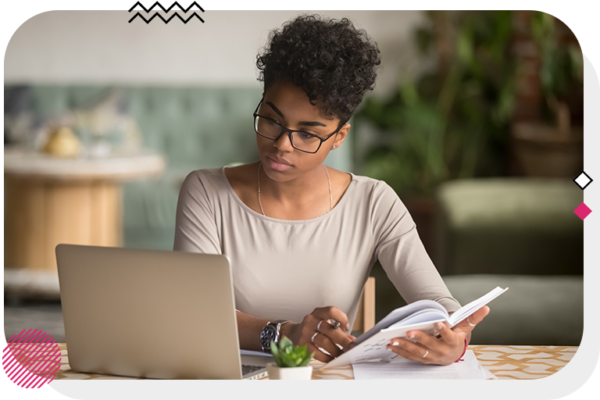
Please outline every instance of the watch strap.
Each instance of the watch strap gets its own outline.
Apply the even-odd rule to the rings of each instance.
[[[277,320],[272,322],[270,321],[267,323],[261,332],[261,337],[265,332],[269,326],[273,327],[275,330],[275,337],[272,339],[275,344],[279,344],[281,326],[290,321],[284,320]],[[263,344],[261,340],[261,342],[262,350],[265,352],[270,353],[270,343],[267,345]]]

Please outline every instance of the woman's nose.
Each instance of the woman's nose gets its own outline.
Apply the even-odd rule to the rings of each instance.
[[[285,131],[283,131],[281,135],[274,141],[274,146],[276,147],[281,151],[293,151],[294,147],[293,149],[289,132]]]

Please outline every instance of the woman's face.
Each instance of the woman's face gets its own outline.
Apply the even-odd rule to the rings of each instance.
[[[262,103],[257,112],[261,116],[270,118],[287,128],[294,130],[301,130],[324,139],[337,129],[339,122],[339,118],[327,119],[322,116],[320,110],[311,104],[307,95],[302,89],[288,82],[280,81],[272,83],[264,93]],[[258,148],[265,173],[273,180],[281,182],[289,181],[317,168],[324,162],[332,146],[338,147],[343,141],[351,125],[346,124],[338,132],[322,143],[318,151],[313,154],[303,152],[294,148],[287,133],[281,136],[276,140],[271,140],[260,135],[256,134]]]

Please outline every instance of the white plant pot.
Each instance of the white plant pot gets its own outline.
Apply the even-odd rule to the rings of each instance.
[[[268,363],[267,366],[268,375],[270,380],[311,380],[312,375],[313,366],[295,367],[280,367],[275,363]]]

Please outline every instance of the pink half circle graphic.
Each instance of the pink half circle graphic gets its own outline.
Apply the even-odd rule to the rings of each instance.
[[[26,388],[38,388],[50,382],[54,379],[56,373],[60,367],[61,355],[60,349],[54,339],[47,333],[43,331],[35,329],[28,329],[14,335],[10,338],[3,352],[2,363],[4,370],[11,381],[21,387]]]

